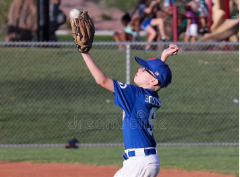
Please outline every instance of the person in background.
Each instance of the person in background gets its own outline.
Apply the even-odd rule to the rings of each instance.
[[[157,33],[154,29],[153,27],[157,26],[159,30],[161,36],[161,40],[164,41],[166,41],[166,36],[164,28],[164,20],[161,18],[151,18],[150,15],[152,10],[154,6],[158,4],[162,0],[153,0],[150,5],[150,0],[139,0],[139,9],[140,25],[141,29],[145,30],[149,35],[147,39],[147,42],[153,42],[155,37],[156,37]],[[149,50],[151,46],[147,44],[145,50]]]
[[[118,42],[137,41],[139,40],[139,36],[138,35],[132,28],[130,24],[131,18],[129,14],[130,13],[126,13],[126,14],[122,16],[121,21],[122,25],[125,27],[123,32],[119,32],[115,31],[114,34],[114,38],[116,42]],[[126,48],[125,46],[119,45],[119,50],[125,50]]]
[[[171,2],[170,4],[170,0],[165,0],[164,3],[164,7],[170,7],[172,2],[172,5],[175,5],[175,0],[171,0]]]
[[[209,10],[207,5],[205,1],[206,0],[196,0],[194,1],[198,2],[199,6],[200,17],[202,28],[201,27],[199,31],[202,33],[208,33],[209,31],[208,27],[210,24],[208,23],[211,23],[209,19]]]
[[[198,34],[198,29],[197,20],[195,15],[191,8],[191,6],[187,5],[185,7],[186,12],[186,16],[188,19],[186,30],[184,41],[184,42],[188,42],[190,37],[191,37],[191,42],[195,42],[196,41],[196,37]]]
[[[206,0],[193,0],[188,3],[187,4],[187,5],[192,7],[192,9],[198,8],[197,9],[199,13],[200,20],[199,27],[200,27],[199,32],[202,33],[207,33],[209,32],[208,25],[209,27],[211,23],[209,19],[209,10],[207,5],[205,1]]]

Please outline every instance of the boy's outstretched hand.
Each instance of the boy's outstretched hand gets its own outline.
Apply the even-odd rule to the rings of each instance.
[[[165,62],[167,58],[168,57],[172,55],[177,55],[179,48],[178,46],[174,44],[170,44],[169,47],[170,48],[165,49],[162,54],[161,59],[164,63]]]

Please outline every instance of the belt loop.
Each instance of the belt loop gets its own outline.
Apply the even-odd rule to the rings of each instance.
[[[125,152],[122,156],[123,159],[126,160],[129,158],[125,157],[125,153],[126,154]]]

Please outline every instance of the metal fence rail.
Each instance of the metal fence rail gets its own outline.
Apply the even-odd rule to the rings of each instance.
[[[239,143],[157,143],[157,146],[159,147],[163,147],[169,146],[167,147],[174,146],[239,146]],[[9,147],[64,147],[67,145],[65,144],[60,144],[54,143],[56,144],[0,144],[0,147],[4,147],[2,148]],[[124,145],[124,143],[82,143],[81,145],[81,143],[77,145],[80,147],[123,147]]]
[[[184,45],[201,46],[212,46],[210,45],[219,46],[223,46],[227,45],[232,46],[239,46],[239,43],[237,42],[193,42],[195,43],[189,42],[117,42],[119,43],[113,42],[93,42],[93,45],[101,45],[99,46],[106,45],[119,45],[117,44],[124,45],[144,45],[148,44],[157,45],[168,45],[173,43],[177,45]],[[25,41],[21,41],[19,42],[0,42],[0,46],[60,46],[75,46],[75,43],[73,42],[35,42]]]
[[[57,146],[62,145],[72,138],[77,138],[82,146],[109,145],[123,145],[121,124],[122,120],[122,110],[114,105],[114,95],[96,84],[75,46],[74,42],[0,42],[0,106],[0,147],[36,146]],[[173,75],[172,83],[167,89],[162,89],[159,93],[163,105],[157,113],[154,125],[154,137],[160,146],[202,145],[233,146],[238,145],[239,115],[239,80],[238,76],[239,70],[239,44],[228,42],[219,43],[215,42],[211,43],[189,43],[177,42],[180,48],[179,55],[168,58],[167,63],[171,68]],[[146,42],[123,43],[107,42],[95,42],[90,52],[97,63],[107,76],[122,82],[134,84],[133,80],[139,66],[135,61],[134,56],[146,59],[156,57],[161,58],[161,52],[171,43],[149,43],[152,49],[145,51]],[[117,49],[120,44],[123,50]]]

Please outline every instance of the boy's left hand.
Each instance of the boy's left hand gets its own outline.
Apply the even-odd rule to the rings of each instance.
[[[169,47],[170,48],[165,49],[163,52],[163,54],[167,57],[173,55],[177,55],[179,48],[178,46],[174,44],[170,44]]]

